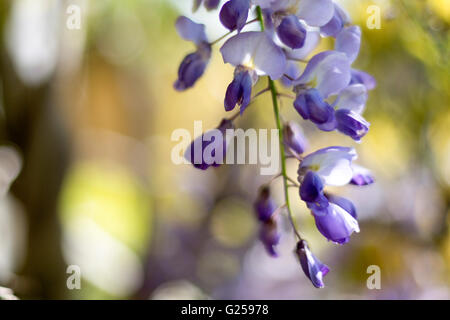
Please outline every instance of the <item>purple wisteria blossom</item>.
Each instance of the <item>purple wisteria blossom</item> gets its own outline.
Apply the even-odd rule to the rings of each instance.
[[[224,134],[226,130],[234,127],[234,121],[253,105],[252,100],[266,92],[270,92],[277,127],[280,137],[281,172],[261,187],[254,203],[254,210],[259,223],[259,238],[269,254],[274,257],[278,256],[277,247],[283,232],[278,226],[285,211],[298,242],[295,251],[303,271],[316,288],[324,287],[323,279],[330,270],[310,250],[294,221],[287,188],[294,187],[299,191],[297,201],[303,201],[310,212],[318,231],[331,242],[342,245],[348,242],[353,234],[360,232],[356,209],[351,200],[330,192],[329,187],[365,186],[373,183],[375,179],[371,171],[354,163],[357,156],[355,148],[340,146],[326,147],[309,153],[307,140],[298,120],[310,121],[322,132],[337,131],[345,135],[346,142],[351,142],[350,138],[359,143],[369,131],[370,124],[363,116],[368,98],[368,93],[376,87],[376,80],[369,74],[352,66],[359,56],[362,40],[362,32],[360,27],[351,23],[351,19],[346,10],[331,0],[228,0],[219,8],[220,0],[194,0],[194,11],[203,6],[208,10],[220,9],[217,20],[231,32],[210,43],[205,35],[205,26],[184,17],[177,18],[176,29],[182,38],[195,44],[196,50],[185,57],[179,67],[177,80],[174,85],[176,90],[182,91],[192,87],[205,71],[212,54],[212,47],[227,37],[220,50],[224,62],[234,67],[234,78],[223,91],[225,112],[235,112],[231,117],[223,120],[217,128],[206,132],[192,142],[185,153],[185,158],[198,169],[204,170],[222,165],[228,145]],[[271,196],[270,183],[277,178],[283,179],[285,203],[279,206]],[[286,114],[279,107],[279,100],[281,96],[292,99],[290,107],[298,113],[297,120],[284,121]],[[289,157],[298,162],[297,179],[289,177],[286,161]],[[316,52],[322,39],[331,36],[331,47],[324,51]],[[260,24],[260,31],[246,31],[245,26],[255,22]],[[252,92],[263,79],[269,85],[258,93]],[[286,92],[278,91],[276,79],[282,83]]]
[[[316,288],[323,288],[324,286],[323,279],[329,271],[329,267],[321,262],[316,256],[312,254],[305,240],[302,240],[298,242],[296,249],[296,254],[299,260],[301,266],[305,274]]]
[[[277,224],[277,218],[276,213],[278,209],[275,202],[270,195],[270,190],[268,186],[263,186],[260,191],[257,199],[254,204],[254,207],[257,217],[261,223],[259,236],[264,246],[269,254],[274,257],[278,255],[275,249],[276,246],[279,242],[281,235],[278,229]]]
[[[227,119],[223,119],[218,127],[215,129],[210,130],[204,133],[193,141],[187,149],[184,156],[186,160],[193,164],[196,169],[207,170],[210,166],[217,167],[224,163],[224,161],[226,154],[227,142],[226,137],[225,130],[233,128],[233,122]]]
[[[352,162],[357,156],[355,150],[351,148],[337,147],[329,147],[317,151],[305,157],[299,166],[298,173],[298,179],[301,184],[300,189],[300,198],[306,202],[307,206],[311,211],[313,215],[318,229],[322,235],[329,240],[339,244],[343,244],[349,241],[350,235],[354,232],[359,232],[359,227],[356,217],[356,210],[349,200],[325,193],[324,189],[326,185],[335,186],[342,186],[350,183],[353,177],[353,166]]]
[[[300,155],[307,149],[308,145],[307,141],[300,126],[294,121],[289,121],[291,122],[286,123],[283,129],[283,136],[284,140],[283,141],[286,146],[290,151],[296,153],[294,154]]]
[[[195,52],[187,55],[182,61],[178,70],[178,78],[174,84],[174,88],[180,92],[192,87],[195,83],[203,74],[209,62],[211,55],[211,47],[207,40],[205,32],[205,26],[194,22],[188,18],[182,16],[177,19],[176,28],[179,34],[183,39],[194,42],[197,48]]]

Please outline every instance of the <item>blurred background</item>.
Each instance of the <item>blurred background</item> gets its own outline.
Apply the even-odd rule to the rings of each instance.
[[[281,225],[283,233],[279,258],[269,258],[257,238],[258,226],[251,208],[259,185],[270,180],[269,176],[260,176],[258,165],[229,165],[206,171],[199,171],[188,165],[173,165],[170,151],[178,143],[170,140],[173,129],[184,128],[193,133],[193,120],[203,120],[203,129],[215,128],[224,116],[223,99],[226,87],[232,78],[233,67],[224,65],[216,44],[211,62],[204,76],[193,89],[182,93],[175,92],[172,87],[181,58],[194,50],[193,45],[179,38],[174,27],[176,16],[183,14],[207,25],[208,39],[215,40],[226,32],[218,20],[218,11],[207,12],[204,8],[192,14],[192,0],[13,0],[0,0],[0,191],[0,286],[11,288],[19,298],[58,299],[332,299],[450,299],[450,77],[450,0],[444,0],[353,0],[339,1],[363,29],[363,44],[356,66],[376,76],[378,87],[370,92],[366,116],[372,127],[361,145],[342,135],[320,132],[301,119],[286,99],[282,100],[283,118],[299,121],[309,139],[309,152],[334,144],[354,146],[360,155],[358,163],[373,169],[376,184],[360,188],[349,186],[335,190],[354,201],[358,210],[361,230],[344,247],[329,243],[316,229],[312,218],[293,189],[291,194],[294,214],[313,251],[332,270],[325,279],[326,289],[316,290],[304,275],[293,253],[294,238],[287,222]],[[262,96],[236,123],[241,128],[274,128],[274,121],[269,96]],[[78,265],[81,271],[81,290],[69,290],[66,285],[68,265]],[[370,264],[381,267],[381,290],[369,290],[366,285]],[[368,29],[366,24],[370,4],[381,7],[381,29]],[[80,29],[67,28],[68,20],[75,11],[71,5],[81,9]],[[274,183],[274,196],[282,205],[282,189],[279,181]],[[295,178],[296,164],[291,159],[288,170]],[[333,43],[323,39],[319,50],[329,48]],[[265,83],[258,83],[256,90],[264,88]]]

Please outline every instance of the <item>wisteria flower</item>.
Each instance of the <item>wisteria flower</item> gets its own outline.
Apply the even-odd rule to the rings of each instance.
[[[299,177],[303,177],[305,173],[309,170],[316,172],[323,180],[326,185],[333,186],[342,186],[348,184],[351,180],[353,176],[352,161],[356,159],[357,155],[355,149],[346,147],[340,147],[337,146],[333,147],[328,147],[317,151],[305,157],[300,164],[298,171]]]
[[[360,230],[357,220],[344,208],[334,203],[329,202],[328,206],[320,209],[316,207],[311,208],[316,224],[317,228],[322,235],[329,240],[338,244],[344,244],[348,242],[352,233],[354,232],[358,233]]]
[[[311,252],[305,240],[302,240],[298,242],[296,249],[296,254],[299,260],[301,266],[305,274],[316,288],[324,288],[323,278],[327,275],[330,270],[328,266],[324,264],[313,254]]]
[[[337,35],[335,45],[335,50],[346,54],[350,62],[353,63],[356,59],[359,53],[361,41],[361,31],[360,27],[356,26],[350,26],[346,27]]]
[[[317,88],[317,89],[324,99],[328,98],[331,94],[338,94],[343,89],[347,87],[351,79],[351,62],[345,53],[335,51],[325,51],[316,55],[310,60],[301,76],[295,81],[295,85],[309,86]]]
[[[196,23],[186,17],[182,16],[177,19],[176,28],[179,34],[183,39],[194,42],[197,48],[195,52],[187,55],[180,64],[178,71],[178,78],[174,84],[174,88],[180,92],[192,87],[203,74],[209,62],[211,55],[211,47],[207,40],[204,28],[204,25]]]
[[[226,130],[233,128],[233,122],[225,118],[216,129],[209,130],[198,137],[192,142],[185,152],[184,156],[186,160],[193,164],[194,167],[203,170],[205,170],[212,166],[217,167],[224,163],[228,141],[227,139]]]
[[[258,195],[258,197],[254,204],[254,209],[256,213],[258,218],[261,222],[265,222],[269,220],[277,209],[277,205],[273,199],[270,195],[270,189],[267,187],[263,187],[260,191]]]
[[[322,26],[329,22],[333,16],[334,10],[333,2],[330,0],[280,0],[276,1],[272,1],[270,6],[268,8],[274,16],[285,16],[290,14],[294,14],[300,19],[304,20],[309,26],[316,27]]]
[[[333,131],[336,127],[336,122],[335,117],[334,110],[322,97],[322,96],[318,90],[314,88],[310,89],[298,91],[298,94],[294,102],[294,107],[298,113],[302,116],[303,119],[311,121],[316,124],[318,128],[324,131]]]
[[[302,154],[306,150],[307,146],[307,141],[300,126],[294,121],[291,121],[285,124],[284,129],[283,135],[284,139],[283,141],[285,145],[290,149],[288,150],[294,152],[298,155]]]

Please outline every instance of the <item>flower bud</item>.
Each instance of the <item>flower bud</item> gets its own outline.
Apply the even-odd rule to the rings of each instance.
[[[215,129],[210,130],[204,133],[193,141],[187,149],[184,156],[188,161],[192,163],[194,167],[203,170],[207,170],[210,166],[217,167],[225,162],[227,145],[226,130],[233,128],[233,124],[231,120],[223,119],[219,126]]]
[[[356,141],[358,141],[367,134],[370,125],[362,116],[355,112],[347,109],[340,109],[336,111],[335,115],[337,123],[337,129],[342,133],[349,136]]]
[[[301,127],[297,123],[290,121],[284,126],[283,131],[283,137],[285,145],[289,147],[293,151],[298,154],[302,154],[305,150],[307,146],[307,141],[303,134]]]
[[[310,279],[312,283],[316,288],[320,288],[324,287],[323,279],[329,271],[329,267],[321,262],[319,259],[312,254],[305,240],[302,240],[298,242],[296,250],[296,254],[298,257],[302,268],[306,276]]]
[[[230,0],[224,4],[220,12],[220,20],[223,25],[231,31],[237,29],[239,33],[244,26],[247,20],[250,7],[250,0]]]
[[[263,187],[260,191],[256,200],[254,204],[254,208],[256,213],[259,220],[263,222],[268,221],[277,208],[277,206],[275,202],[271,196],[270,195],[270,191],[269,187]]]
[[[261,225],[260,234],[260,239],[264,245],[268,253],[273,257],[277,257],[279,255],[278,254],[275,249],[275,246],[278,245],[281,235],[278,230],[276,221],[274,217],[272,217]]]

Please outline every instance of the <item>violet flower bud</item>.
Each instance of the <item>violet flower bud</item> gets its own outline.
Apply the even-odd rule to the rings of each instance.
[[[353,111],[346,109],[338,109],[335,114],[337,125],[337,129],[342,133],[349,136],[356,141],[360,141],[362,137],[366,135],[369,129],[370,124],[359,114]]]
[[[305,274],[316,288],[323,288],[324,286],[323,279],[329,271],[329,267],[321,262],[316,256],[312,254],[305,240],[302,240],[297,243],[296,253],[302,268]]]
[[[265,222],[269,220],[274,212],[276,211],[277,207],[276,203],[270,195],[270,188],[265,186],[266,187],[261,188],[261,189],[256,200],[254,204],[254,208],[258,218],[260,221]]]
[[[236,29],[239,33],[241,31],[247,21],[249,9],[250,9],[250,0],[230,0],[224,4],[220,12],[220,20],[223,25],[231,31]]]
[[[280,242],[281,235],[278,229],[276,220],[272,217],[261,225],[260,234],[260,239],[269,254],[273,257],[279,256],[275,249],[276,245]]]
[[[299,155],[303,153],[307,147],[307,142],[305,137],[301,128],[298,124],[293,121],[289,121],[291,122],[286,123],[283,129],[283,134],[284,144],[288,147],[293,151]]]
[[[241,66],[236,68],[233,81],[230,84],[227,89],[224,101],[225,110],[230,111],[235,108],[236,104],[240,105],[240,113],[242,114],[245,109],[251,101],[251,95],[253,83],[252,77],[253,71]]]
[[[223,119],[218,127],[215,129],[210,130],[204,133],[193,141],[186,151],[184,155],[187,160],[192,163],[195,168],[205,170],[209,168],[210,166],[217,167],[224,163],[226,155],[227,142],[226,135],[226,130],[233,128],[233,124],[231,120]]]

